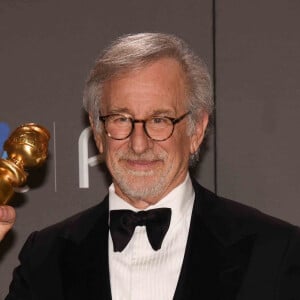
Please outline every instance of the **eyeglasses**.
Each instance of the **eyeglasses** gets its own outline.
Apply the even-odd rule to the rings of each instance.
[[[129,137],[132,133],[134,129],[135,123],[143,123],[143,127],[144,131],[149,138],[155,141],[164,141],[171,137],[173,133],[175,124],[176,124],[183,120],[186,116],[190,114],[190,111],[177,118],[166,117],[154,116],[145,120],[138,120],[128,116],[121,114],[112,114],[104,116],[99,116],[99,120],[103,122],[106,134],[111,138],[117,140],[123,140]]]

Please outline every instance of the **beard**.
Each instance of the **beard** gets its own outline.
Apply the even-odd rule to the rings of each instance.
[[[125,194],[129,199],[140,200],[159,197],[157,196],[162,195],[169,185],[168,179],[168,175],[171,169],[171,164],[167,165],[168,153],[162,150],[158,155],[154,153],[150,150],[139,155],[129,150],[125,151],[122,151],[116,154],[111,164],[112,169],[111,171],[115,182],[119,187],[123,194]],[[152,162],[158,162],[159,165],[150,170],[134,170],[125,168],[121,161],[134,161],[136,160],[140,160]]]

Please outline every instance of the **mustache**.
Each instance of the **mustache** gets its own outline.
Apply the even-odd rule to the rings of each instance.
[[[131,151],[126,151],[128,152],[123,152],[119,153],[118,158],[122,160],[131,160],[133,161],[138,160],[151,161],[160,160],[164,160],[167,158],[167,154],[166,152],[154,153],[149,151],[139,154],[137,154]]]

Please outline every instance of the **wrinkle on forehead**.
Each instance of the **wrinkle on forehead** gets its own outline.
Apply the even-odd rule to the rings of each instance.
[[[156,113],[162,114],[167,113],[173,116],[185,111],[187,106],[185,82],[185,74],[181,66],[176,60],[168,58],[163,58],[152,63],[140,69],[126,72],[120,77],[111,79],[105,83],[103,97],[103,108],[107,110],[105,113],[110,113],[113,111],[122,111],[130,113],[134,112],[139,115],[143,114],[152,115]],[[172,107],[169,106],[172,102]]]

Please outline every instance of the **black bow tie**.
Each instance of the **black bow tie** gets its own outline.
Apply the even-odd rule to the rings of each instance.
[[[145,211],[134,212],[130,210],[114,210],[110,211],[110,229],[114,247],[114,251],[122,251],[126,246],[129,242],[134,232],[136,226],[146,226],[146,230],[149,242],[154,250],[160,249],[164,237],[168,229],[170,224],[171,212],[171,208],[159,208]]]

